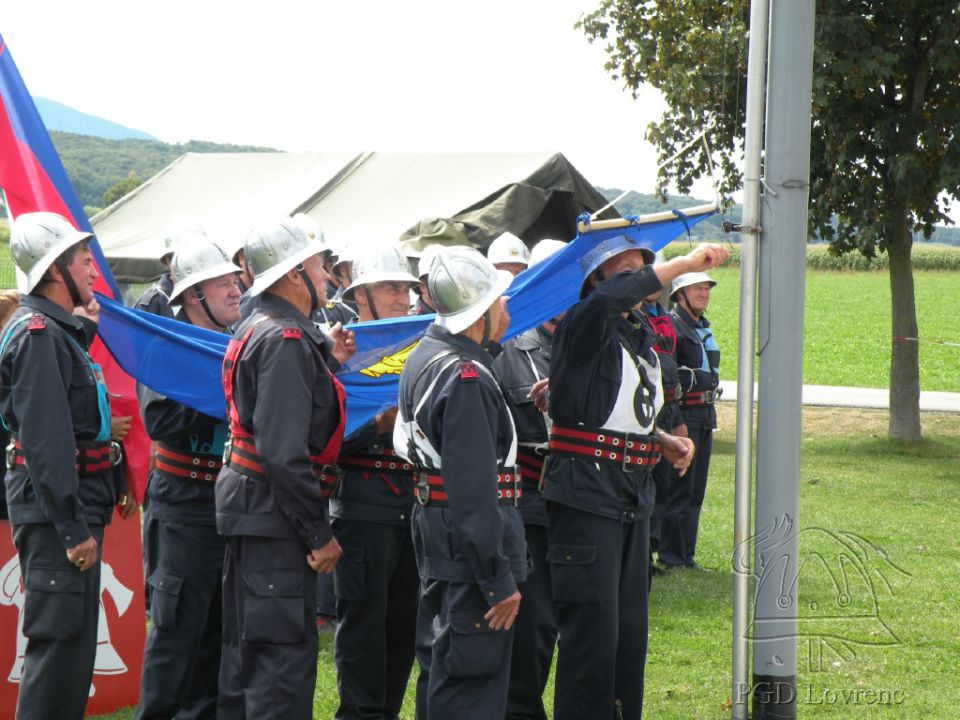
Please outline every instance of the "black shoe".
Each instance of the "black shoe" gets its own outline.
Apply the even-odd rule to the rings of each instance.
[[[659,563],[654,563],[652,566],[652,575],[655,577],[665,576],[670,574],[673,566],[671,566]]]
[[[689,570],[697,571],[702,572],[713,572],[713,569],[704,567],[700,565],[694,561],[690,563],[683,566],[685,568]]]

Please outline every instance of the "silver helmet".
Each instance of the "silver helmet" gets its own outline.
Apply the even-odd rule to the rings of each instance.
[[[487,251],[487,259],[495,265],[499,263],[518,263],[525,266],[529,265],[530,251],[520,238],[509,232],[504,232],[491,243]]]
[[[10,248],[15,264],[26,275],[26,285],[22,290],[29,293],[38,285],[44,274],[59,256],[75,244],[94,237],[90,233],[78,230],[63,216],[50,212],[36,212],[21,214],[13,223],[11,229]]]
[[[164,250],[160,257],[161,261],[166,262],[176,252],[179,247],[193,244],[206,238],[206,232],[204,228],[197,220],[185,215],[178,215],[169,226],[164,238]]]
[[[209,279],[242,272],[241,268],[234,264],[220,247],[208,238],[201,242],[195,242],[188,246],[180,246],[175,253],[171,262],[171,274],[174,284],[169,300],[171,305],[182,303],[184,290]]]
[[[343,294],[344,299],[350,301],[354,300],[355,291],[358,287],[379,282],[403,282],[415,286],[419,283],[418,279],[411,274],[406,257],[396,243],[388,242],[372,243],[359,249],[353,257],[353,281]]]
[[[447,247],[440,250],[432,264],[428,279],[428,287],[437,309],[436,323],[455,334],[463,331],[480,318],[503,294],[515,278],[508,272],[497,270],[492,262],[475,249],[463,247]]]
[[[529,263],[529,267],[533,267],[547,259],[557,252],[566,247],[566,243],[558,240],[549,239],[545,239],[538,242],[532,249],[530,253]]]
[[[633,238],[627,235],[618,235],[600,241],[595,247],[580,258],[580,263],[583,270],[583,279],[580,290],[580,297],[583,298],[586,294],[588,277],[606,261],[620,254],[633,250],[639,250],[646,265],[654,264],[656,254],[648,248],[642,246]]]
[[[689,286],[701,283],[708,283],[711,288],[717,285],[717,281],[712,278],[704,272],[689,272],[681,275],[675,278],[672,284],[669,298],[672,302],[676,302],[676,297],[679,290]]]
[[[312,240],[290,218],[280,217],[259,223],[253,227],[247,236],[244,247],[246,260],[254,274],[255,280],[249,291],[252,296],[259,295],[275,283],[287,272],[297,267],[311,256],[324,252],[325,246],[322,241]]]
[[[332,251],[326,241],[322,230],[315,219],[304,213],[296,213],[291,218],[293,222],[303,230],[307,237],[312,242],[317,242],[323,245],[323,250],[327,252]]]

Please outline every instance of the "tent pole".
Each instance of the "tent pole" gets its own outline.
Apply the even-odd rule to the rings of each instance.
[[[750,554],[752,470],[753,466],[754,372],[757,268],[757,248],[760,231],[761,159],[763,132],[769,0],[753,0],[751,4],[745,120],[744,194],[741,235],[739,344],[738,348],[734,523],[732,669],[731,716],[734,720],[747,720],[750,694],[749,653]]]

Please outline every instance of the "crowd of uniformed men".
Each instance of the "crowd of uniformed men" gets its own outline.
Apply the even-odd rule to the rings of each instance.
[[[154,457],[143,502],[144,556],[149,617],[137,718],[311,718],[316,679],[319,616],[334,619],[339,719],[397,718],[416,661],[416,716],[419,720],[545,718],[542,696],[557,645],[554,718],[640,718],[647,643],[647,599],[651,574],[694,566],[698,523],[707,478],[720,354],[704,314],[714,282],[703,272],[722,263],[728,251],[712,244],[660,264],[626,235],[604,240],[581,258],[580,300],[564,313],[501,344],[510,321],[504,294],[516,273],[550,259],[565,243],[542,239],[530,252],[520,239],[506,232],[482,256],[454,223],[424,223],[401,244],[365,238],[334,247],[311,218],[299,215],[259,223],[240,244],[219,243],[197,227],[181,227],[166,240],[167,273],[137,302],[141,309],[232,336],[222,365],[227,421],[209,416],[141,385],[137,395]],[[28,639],[16,718],[81,719],[91,681],[97,633],[100,547],[115,505],[126,516],[136,509],[117,462],[129,419],[111,418],[107,388],[88,351],[99,320],[88,235],[53,213],[32,213],[14,222],[10,250],[27,283],[0,336],[0,419],[9,436],[5,497],[24,579],[23,633]],[[345,396],[337,374],[356,349],[350,324],[411,314],[437,315],[404,364],[397,401],[345,439]],[[659,302],[665,286],[676,305],[670,313]],[[419,259],[417,274],[409,272],[408,255]]]

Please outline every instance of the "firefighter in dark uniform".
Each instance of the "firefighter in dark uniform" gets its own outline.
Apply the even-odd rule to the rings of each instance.
[[[251,294],[263,296],[257,309],[238,329],[225,355],[223,379],[230,433],[228,458],[215,484],[217,530],[226,537],[223,585],[223,633],[218,714],[228,718],[311,718],[316,677],[318,640],[315,625],[316,572],[331,573],[342,553],[331,529],[319,478],[336,462],[345,423],[344,390],[328,368],[329,349],[325,338],[309,317],[325,297],[324,244],[311,240],[289,219],[281,218],[256,225],[246,240],[245,254],[256,275]]]
[[[164,252],[159,259],[167,269],[153,286],[147,289],[135,303],[133,308],[171,319],[175,317],[174,309],[169,303],[174,283],[170,271],[170,264],[176,248],[180,245],[188,246],[206,241],[204,231],[199,224],[181,218],[167,233],[164,239]],[[144,491],[142,519],[143,552],[145,589],[144,595],[146,613],[150,614],[152,589],[146,581],[156,569],[157,565],[156,551],[159,546],[159,528],[153,514],[149,499],[149,484],[150,480],[148,475],[147,486]]]
[[[664,399],[653,335],[629,321],[628,315],[646,297],[683,272],[717,266],[727,255],[724,248],[708,246],[655,267],[646,266],[638,244],[628,236],[607,237],[581,259],[584,275],[580,301],[568,311],[555,332],[551,356],[549,409],[552,421],[543,493],[548,502],[548,557],[559,620],[559,646],[555,685],[555,718],[639,718],[642,712],[643,680],[647,641],[647,601],[649,573],[649,516],[654,498],[650,472],[663,454],[680,469],[685,469],[694,454],[691,441],[655,431],[655,419]]]
[[[645,298],[641,308],[640,318],[648,324],[651,330],[658,338],[653,347],[658,354],[664,396],[663,405],[657,419],[657,426],[670,434],[681,437],[688,437],[688,432],[679,407],[679,379],[676,357],[677,336],[670,313],[660,304],[660,292],[656,292]],[[673,482],[679,475],[667,458],[662,458],[652,472],[655,489],[655,503],[650,522],[650,541],[651,573],[655,575],[665,572],[665,567],[654,563],[654,554],[660,549],[661,529],[669,492]],[[652,253],[644,261],[652,265],[654,258]]]
[[[393,452],[393,435],[396,407],[385,408],[344,442],[338,462],[342,476],[330,501],[333,529],[344,553],[334,573],[337,602],[337,627],[334,646],[340,704],[335,716],[339,720],[398,719],[413,662],[419,581],[410,528],[414,497],[413,467]],[[399,248],[391,243],[373,243],[361,249],[354,260],[354,280],[343,295],[358,305],[360,322],[407,316],[409,312],[409,291],[416,283]]]
[[[536,406],[534,389],[548,379],[552,336],[562,315],[507,341],[492,366],[516,425],[518,440],[517,467],[521,480],[522,494],[520,507],[529,554],[533,562],[533,571],[518,588],[523,598],[523,608],[515,624],[506,719],[511,720],[547,718],[542,699],[552,661],[557,632],[557,619],[551,591],[549,565],[546,560],[547,546],[547,509],[540,491],[540,480],[547,449],[548,434],[547,417]],[[564,247],[565,243],[544,239],[532,249],[529,260],[531,268]]]
[[[146,640],[141,681],[141,702],[135,716],[138,720],[169,718],[216,718],[221,638],[221,581],[223,568],[224,542],[215,529],[214,484],[221,467],[227,432],[227,424],[139,385],[138,392],[144,428],[156,445],[154,465],[148,486],[151,509],[158,528],[159,546],[149,551],[157,560],[157,567],[147,580],[152,592],[151,627]],[[240,291],[235,278],[242,271],[210,240],[179,246],[170,265],[175,284],[169,302],[181,306],[179,320],[220,333],[238,320]]]
[[[86,350],[94,327],[73,314],[76,308],[98,309],[91,289],[98,276],[87,244],[92,235],[78,231],[64,218],[51,212],[22,214],[12,226],[11,249],[16,266],[26,275],[25,294],[5,327],[0,342],[0,417],[13,436],[7,455],[7,492],[8,510],[25,589],[22,631],[28,637],[16,717],[20,720],[79,720],[83,717],[92,678],[97,641],[100,586],[100,553],[104,531],[118,498],[112,469],[120,460],[117,446],[110,442],[111,425],[108,395],[99,366],[93,363]]]
[[[526,579],[527,564],[522,522],[517,506],[521,492],[515,470],[517,440],[512,418],[490,368],[491,360],[484,348],[488,341],[501,338],[509,322],[503,293],[513,278],[498,271],[476,249],[444,248],[433,263],[429,278],[431,294],[438,304],[439,315],[408,358],[401,376],[394,446],[420,468],[413,522],[414,544],[422,586],[417,632],[417,654],[421,669],[417,690],[417,717],[421,720],[503,718],[506,708],[513,623],[520,605],[518,585]]]
[[[663,517],[661,547],[659,553],[660,562],[669,567],[681,566],[699,569],[695,556],[700,514],[705,494],[712,451],[712,438],[716,423],[715,401],[719,398],[719,370],[720,352],[709,323],[703,314],[709,303],[710,289],[717,283],[703,272],[696,272],[677,277],[672,286],[670,298],[675,304],[672,315],[677,334],[677,361],[681,393],[680,403],[683,420],[698,450],[689,473],[672,483]]]

